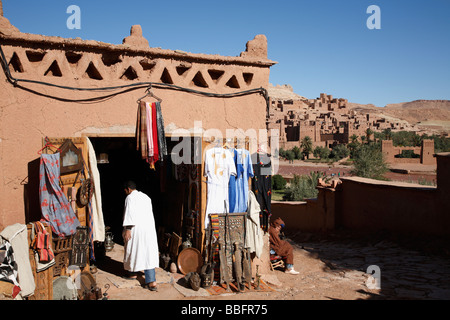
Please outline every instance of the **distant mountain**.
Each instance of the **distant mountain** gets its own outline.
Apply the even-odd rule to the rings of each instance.
[[[419,128],[424,130],[429,129],[436,131],[441,131],[450,132],[450,100],[415,100],[415,101],[393,104],[389,104],[384,107],[377,107],[373,105],[364,105],[353,103],[348,104],[349,108],[353,109],[359,112],[375,113],[404,120],[413,125],[415,125]]]
[[[277,85],[275,86],[271,84],[270,83],[268,89],[269,95],[270,97],[275,100],[306,100],[308,99],[304,97],[297,94],[293,92],[293,88],[289,85],[285,84],[286,85]]]
[[[384,113],[406,120],[410,123],[422,128],[433,129],[439,131],[444,131],[448,133],[450,132],[450,100],[416,100],[416,101],[386,105]]]

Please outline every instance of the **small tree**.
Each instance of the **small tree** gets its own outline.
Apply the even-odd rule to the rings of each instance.
[[[384,159],[384,157],[380,147],[378,144],[363,144],[356,150],[355,154],[354,163],[353,162],[354,168],[353,173],[358,176],[363,177],[382,180],[384,175],[388,169],[388,167]]]
[[[275,190],[281,190],[285,189],[287,183],[286,181],[281,175],[277,174],[272,177],[272,188]]]
[[[291,181],[290,186],[286,188],[284,199],[290,201],[300,201],[311,198],[316,198],[318,194],[317,186],[318,184],[318,179],[321,178],[328,182],[328,179],[323,172],[312,172],[308,175],[299,176],[294,174],[294,179]]]
[[[312,140],[309,136],[305,136],[301,141],[300,147],[305,157],[309,159],[309,154],[313,152],[313,145]]]
[[[290,161],[295,159],[295,153],[291,150],[287,150],[285,153],[285,155],[286,159]]]
[[[329,156],[331,152],[327,147],[325,147],[317,146],[314,150],[313,154],[314,156],[314,157],[322,159],[327,159]]]
[[[385,129],[382,131],[383,137],[385,140],[391,140],[392,138],[392,130],[390,128],[386,128],[388,129]]]
[[[355,150],[359,147],[360,143],[358,140],[358,136],[355,134],[353,134],[353,135],[348,138],[350,138],[350,142],[347,145],[347,147],[350,151],[350,157],[353,158],[354,156]]]
[[[295,146],[292,150],[294,153],[295,159],[301,159],[301,151],[299,147]]]
[[[350,155],[350,150],[343,144],[339,144],[334,147],[331,152],[331,157],[335,158],[336,160],[340,160]]]
[[[366,134],[367,138],[367,142],[369,143],[371,142],[371,138],[374,133],[374,131],[372,129],[368,128],[367,127]]]

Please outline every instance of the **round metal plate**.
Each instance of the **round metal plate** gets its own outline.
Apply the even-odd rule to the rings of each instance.
[[[188,274],[190,272],[195,272],[199,273],[203,264],[203,260],[200,251],[195,248],[190,247],[192,248],[186,248],[182,250],[178,256],[177,262],[178,268],[184,275]]]

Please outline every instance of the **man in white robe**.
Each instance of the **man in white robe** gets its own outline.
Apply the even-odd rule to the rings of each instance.
[[[124,185],[126,195],[123,225],[124,229],[123,233],[124,241],[124,269],[132,273],[144,271],[145,277],[145,286],[152,291],[156,291],[156,283],[155,268],[159,267],[159,259],[157,238],[151,199],[145,194],[137,190],[135,182],[129,181]]]

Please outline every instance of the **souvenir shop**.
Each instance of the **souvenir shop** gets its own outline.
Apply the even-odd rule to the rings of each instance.
[[[66,299],[95,300],[108,298],[96,284],[94,275],[105,256],[117,245],[123,245],[122,232],[123,211],[125,199],[123,184],[126,180],[135,180],[137,189],[151,196],[160,253],[160,267],[168,270],[175,265],[176,271],[186,275],[194,273],[201,279],[199,286],[208,287],[215,283],[235,284],[239,290],[250,289],[255,272],[252,260],[260,256],[263,249],[262,235],[267,231],[270,214],[271,182],[270,157],[261,150],[251,155],[248,141],[236,139],[228,140],[213,140],[195,136],[189,137],[191,161],[176,164],[174,150],[181,139],[165,133],[160,103],[139,102],[137,110],[136,135],[93,135],[78,137],[45,137],[37,159],[29,163],[26,193],[26,237],[30,266],[28,277],[33,293],[27,296],[21,285],[23,298],[40,300],[53,299]],[[66,283],[69,278],[74,285],[68,292]],[[12,272],[8,280],[18,287]],[[197,165],[193,159],[199,156],[202,161]],[[6,254],[8,248],[4,246],[0,249]],[[74,283],[82,283],[81,288],[76,288]]]

